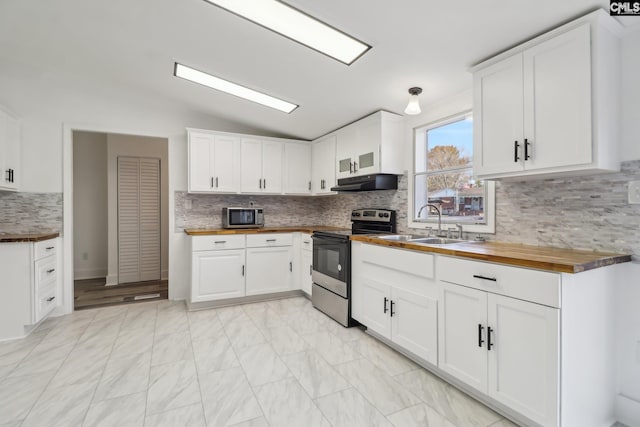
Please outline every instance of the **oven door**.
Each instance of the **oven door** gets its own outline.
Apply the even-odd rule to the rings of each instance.
[[[329,236],[313,234],[313,267],[312,276],[313,282],[345,298],[348,298],[348,284],[350,277],[350,241],[343,238],[334,238]]]

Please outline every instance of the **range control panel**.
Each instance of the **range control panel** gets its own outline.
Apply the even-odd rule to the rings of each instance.
[[[391,210],[377,209],[360,209],[356,210],[353,210],[351,216],[351,221],[365,221],[388,222],[395,222],[395,211]]]

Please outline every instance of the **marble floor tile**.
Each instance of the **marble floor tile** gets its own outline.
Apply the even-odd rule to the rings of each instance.
[[[64,344],[60,342],[50,342],[46,343],[43,341],[26,357],[12,371],[8,377],[15,377],[29,375],[33,375],[54,369],[58,369],[63,363],[73,348],[75,343],[68,344]]]
[[[149,383],[149,373],[151,358],[151,352],[137,354],[115,359],[109,359],[95,394],[94,398],[94,402],[109,399],[139,392],[146,391]]]
[[[218,339],[223,336],[225,336],[223,326],[216,313],[209,310],[212,314],[193,316],[189,312],[189,329],[192,340],[213,339]],[[204,312],[196,312],[200,314]]]
[[[97,382],[76,384],[53,389],[46,389],[33,407],[24,421],[23,425],[33,427],[60,427],[77,426],[81,425],[91,401],[92,396],[96,386]]]
[[[319,398],[316,402],[317,405],[324,415],[331,423],[333,427],[392,427],[388,420],[355,389],[351,388]]]
[[[303,297],[298,297],[292,298],[279,299],[266,302],[267,306],[276,312],[277,314],[282,315],[288,314],[301,311],[311,307],[311,302],[307,299]]]
[[[354,349],[364,357],[370,361],[379,368],[383,370],[392,376],[420,368],[416,364],[401,354],[374,338],[364,334],[360,339],[351,343]]]
[[[119,306],[114,306],[110,307],[100,308],[96,310],[96,314],[93,318],[93,322],[102,322],[106,321],[116,323],[121,323],[126,315],[128,309],[128,305],[121,305]]]
[[[333,365],[345,363],[362,357],[353,347],[345,343],[334,335],[328,332],[321,332],[301,336],[308,343],[329,363]]]
[[[414,405],[421,403],[420,399],[405,389],[390,376],[387,373],[376,367],[366,359],[358,359],[347,363],[335,366],[339,373],[348,381],[368,400],[381,412],[385,415],[388,415]]]
[[[325,330],[324,323],[318,320],[312,315],[308,313],[299,313],[297,312],[292,314],[288,314],[284,316],[285,322],[297,333],[301,335],[322,332]]]
[[[126,315],[121,326],[121,330],[129,330],[141,328],[155,329],[155,325],[157,314],[157,312],[154,305],[153,309],[135,310],[129,310]]]
[[[224,328],[227,336],[236,350],[260,344],[266,343],[265,338],[252,321],[239,321],[237,322],[231,322],[226,324]]]
[[[296,353],[312,348],[305,340],[288,326],[279,326],[281,327],[269,328],[261,331],[267,340],[278,354],[281,355]]]
[[[91,318],[83,318],[83,319],[63,321],[59,322],[56,326],[52,328],[48,334],[44,337],[43,342],[56,343],[63,342],[67,344],[77,341],[81,337],[88,327],[91,322]]]
[[[82,427],[143,427],[145,420],[146,396],[146,392],[142,392],[134,394],[106,400],[91,404],[88,411]]]
[[[194,341],[192,343],[198,373],[200,374],[218,371],[241,366],[229,341],[224,335],[218,339],[209,339]]]
[[[397,412],[388,416],[388,418],[395,427],[457,427],[432,408],[423,403]]]
[[[17,364],[27,356],[40,342],[29,341],[28,338],[24,338],[0,343],[0,366],[13,365]]]
[[[153,414],[201,402],[199,387],[195,364],[192,360],[185,360],[181,361],[157,366],[152,366],[150,373],[150,378],[147,401],[147,414]]]
[[[292,375],[288,368],[282,361],[269,344],[262,344],[254,346],[248,347],[237,350],[239,361],[247,376],[249,383],[254,387],[291,377]]]
[[[333,368],[321,357],[314,351],[307,351],[288,355],[281,357],[293,375],[299,382],[305,390],[309,396],[313,399],[342,390],[349,388],[350,384]]]
[[[394,377],[402,386],[416,395],[429,406],[456,425],[463,425],[471,427],[485,427],[501,419],[502,417],[482,404],[456,389],[424,369],[418,370],[398,375]]]
[[[198,404],[191,405],[163,412],[147,416],[145,424],[146,427],[207,427],[202,406],[199,402]]]
[[[74,348],[68,357],[57,372],[49,385],[49,388],[55,388],[72,384],[98,382],[106,365],[111,350],[110,346],[101,346],[96,347],[85,347],[84,349]]]
[[[92,322],[80,337],[77,343],[79,345],[93,346],[112,345],[115,341],[118,335],[120,329],[120,325],[121,324],[107,321],[105,322]]]
[[[252,321],[247,315],[241,305],[237,306],[233,306],[220,308],[216,310],[218,317],[224,326],[226,326],[231,323],[246,322]]]
[[[186,360],[193,360],[192,342],[189,333],[175,333],[177,334],[160,335],[156,335],[154,339],[152,358],[152,366]]]
[[[254,308],[248,308],[245,306],[244,308],[247,315],[254,323],[259,329],[263,329],[277,327],[285,325],[285,321],[283,317],[276,313],[276,312],[265,305],[262,305],[256,308],[254,304]]]
[[[0,366],[0,382],[12,372],[15,367],[17,367],[18,363],[14,363],[14,364]]]
[[[518,427],[518,425],[508,420],[503,418],[495,423],[491,424],[490,427]],[[620,423],[617,423],[612,426],[613,427],[627,427]]]
[[[154,334],[153,330],[146,328],[139,329],[125,330],[121,331],[116,340],[111,355],[112,359],[124,357],[128,357],[135,354],[140,354],[149,352],[152,350],[154,338]]]
[[[184,300],[163,300],[153,303],[156,305],[158,314],[173,312],[186,312],[186,305]]]
[[[0,410],[0,424],[18,421],[25,418],[36,401],[42,393],[57,370],[50,370],[34,376],[19,377],[7,378],[0,382],[0,402],[2,402],[2,410]]]
[[[260,418],[255,418],[251,420],[232,425],[231,427],[269,427],[269,425],[264,417],[258,417]]]
[[[200,387],[207,426],[229,426],[261,417],[263,413],[242,369],[238,368],[234,368],[207,374],[199,375]]]
[[[351,327],[347,328],[335,321],[325,323],[325,331],[329,332],[333,334],[344,342],[348,343],[353,342],[362,338],[366,336],[365,333],[361,327]]]
[[[186,312],[182,311],[167,311],[165,312],[159,312],[156,318],[155,329],[155,334],[169,334],[187,332],[189,331],[189,324]]]
[[[294,379],[288,379],[268,384],[261,387],[256,388],[255,392],[261,407],[270,426],[287,427],[296,427],[300,426],[311,427],[330,427],[331,425],[323,415],[298,382]]]

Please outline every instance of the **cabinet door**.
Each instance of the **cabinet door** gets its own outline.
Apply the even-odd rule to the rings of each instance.
[[[236,192],[239,190],[237,180],[239,164],[239,150],[240,138],[224,136],[215,136],[212,165],[214,180],[214,190],[220,192]]]
[[[355,161],[354,152],[357,148],[358,142],[358,128],[353,124],[339,130],[336,134],[337,141],[336,144],[336,167],[337,179],[348,177],[354,173],[353,168],[353,162]]]
[[[289,194],[311,194],[311,147],[309,144],[295,143],[284,143],[284,193]]]
[[[462,286],[446,283],[442,283],[440,299],[439,324],[439,368],[486,394],[487,388],[487,356],[486,341],[487,293]],[[481,332],[478,325],[484,328]],[[479,332],[483,333],[479,337]]]
[[[241,144],[241,191],[246,192],[255,193],[262,192],[262,143],[260,140],[250,139],[242,139]]]
[[[474,119],[474,134],[473,167],[476,174],[492,174],[519,171],[523,169],[524,154],[523,143],[523,68],[522,53],[513,56],[474,73],[473,79]],[[516,152],[516,142],[518,147]]]
[[[269,247],[251,248],[247,249],[247,265],[246,288],[246,296],[287,291],[291,290],[292,272],[292,246],[286,246],[284,247]]]
[[[5,178],[5,184],[7,189],[17,191],[20,185],[20,176],[21,172],[20,157],[20,122],[16,119],[10,116],[6,116],[6,144],[4,150],[4,156],[5,160],[4,167],[4,171],[10,170],[9,180],[7,181],[5,174],[1,175]]]
[[[357,141],[354,150],[355,156],[354,175],[363,175],[376,173],[380,171],[380,160],[379,156],[380,152],[381,130],[381,117],[378,113],[360,121],[356,124],[357,130]]]
[[[262,164],[263,192],[278,194],[282,193],[283,187],[283,164],[283,143],[276,141],[265,141],[262,145]]]
[[[391,339],[391,318],[390,314],[391,286],[377,281],[368,277],[363,277],[360,281],[360,297],[362,300],[359,306],[361,311],[360,318],[357,320],[375,332],[386,338]]]
[[[200,251],[192,253],[191,302],[199,302],[230,298],[241,297],[245,296],[245,279],[244,274],[245,254],[245,250],[223,250],[219,251]]]
[[[549,426],[556,426],[558,422],[559,358],[559,310],[554,308],[493,294],[488,294],[488,324],[493,330],[491,339],[492,347],[488,352],[489,360],[489,381],[488,394],[493,398],[542,425]]]
[[[403,347],[432,364],[437,365],[437,300],[393,287],[392,292],[393,309],[392,324],[392,340]]]
[[[208,192],[213,191],[214,187],[213,176],[210,166],[213,158],[213,148],[214,136],[210,134],[193,132],[189,132],[189,176],[188,183],[189,191],[194,192]]]
[[[591,163],[593,158],[592,146],[591,105],[591,62],[590,27],[588,23],[583,25],[529,49],[524,52],[524,113],[525,123],[524,136],[530,143],[529,153],[531,158],[525,162],[525,169],[538,169]]]
[[[336,136],[332,135],[313,144],[312,149],[312,190],[313,194],[320,194],[331,193],[331,188],[335,186],[336,182]]]
[[[300,278],[301,288],[307,295],[311,295],[312,289],[312,251],[308,250],[301,250],[301,261]]]

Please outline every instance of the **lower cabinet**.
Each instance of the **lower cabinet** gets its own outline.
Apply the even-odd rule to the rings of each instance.
[[[433,255],[429,254],[381,247],[352,242],[352,316],[372,331],[406,349],[429,363],[437,364],[437,291],[433,275]]]
[[[301,290],[311,297],[312,289],[312,275],[313,253],[312,254],[313,243],[311,235],[303,234],[302,233],[300,255],[300,260],[299,281]]]
[[[228,250],[196,251],[192,255],[192,289],[191,302],[198,302],[241,297],[245,296],[245,249],[230,249]]]
[[[282,247],[269,247],[247,248],[247,257],[246,295],[255,295],[287,291],[291,290],[292,284],[293,261],[292,260],[293,251],[291,246],[284,246]]]

